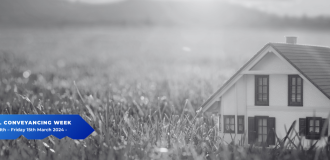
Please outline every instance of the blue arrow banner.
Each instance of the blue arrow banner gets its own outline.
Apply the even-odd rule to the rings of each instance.
[[[91,134],[95,130],[79,115],[0,115],[0,139],[16,139],[22,135],[28,139],[43,139],[51,135],[52,135],[60,139],[67,136],[73,139],[84,139]]]

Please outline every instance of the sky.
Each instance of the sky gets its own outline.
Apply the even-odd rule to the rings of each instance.
[[[330,4],[330,0],[219,0],[222,1],[228,1],[228,2],[244,6],[245,7],[252,8],[260,10],[264,12],[270,13],[282,16],[286,15],[289,16],[302,16],[313,17],[322,15],[326,15],[330,16],[330,10],[329,8]],[[75,2],[80,2],[94,4],[101,4],[124,1],[122,0],[70,0],[68,1]],[[206,3],[204,2],[208,0],[195,0],[193,1],[198,1],[201,3]],[[183,0],[176,0],[174,1],[183,1]]]
[[[272,13],[283,16],[283,15],[294,16],[306,16],[311,17],[323,15],[327,15],[330,16],[330,11],[329,7],[330,5],[330,1],[328,0],[228,0],[229,2],[237,4],[242,5],[246,7],[254,8],[265,12]]]

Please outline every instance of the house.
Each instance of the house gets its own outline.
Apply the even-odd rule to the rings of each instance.
[[[319,140],[317,144],[321,146],[325,144],[327,140],[327,136],[320,136],[322,129],[330,112],[330,48],[326,47],[306,45],[300,45],[296,43],[297,37],[287,37],[286,43],[268,43],[253,57],[241,68],[219,89],[208,99],[203,104],[203,113],[210,113],[219,117],[219,132],[227,142],[231,142],[231,139],[235,136],[230,134],[236,134],[236,143],[246,134],[245,144],[251,144],[271,146],[276,144],[276,136],[284,138],[288,129],[295,120],[296,122],[294,130],[302,136],[303,145],[306,147],[314,140]],[[328,128],[325,128],[325,135],[328,134]],[[295,140],[297,143],[298,139],[296,136]]]

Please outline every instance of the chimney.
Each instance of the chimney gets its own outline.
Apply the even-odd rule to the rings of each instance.
[[[286,43],[289,44],[296,44],[297,42],[297,37],[291,36],[287,36],[286,39]]]

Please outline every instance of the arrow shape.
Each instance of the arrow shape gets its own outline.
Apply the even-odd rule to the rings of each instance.
[[[60,139],[67,136],[73,139],[84,139],[91,134],[95,130],[79,115],[0,115],[0,139],[16,139],[22,135],[28,139],[43,139],[51,135],[52,135]]]

